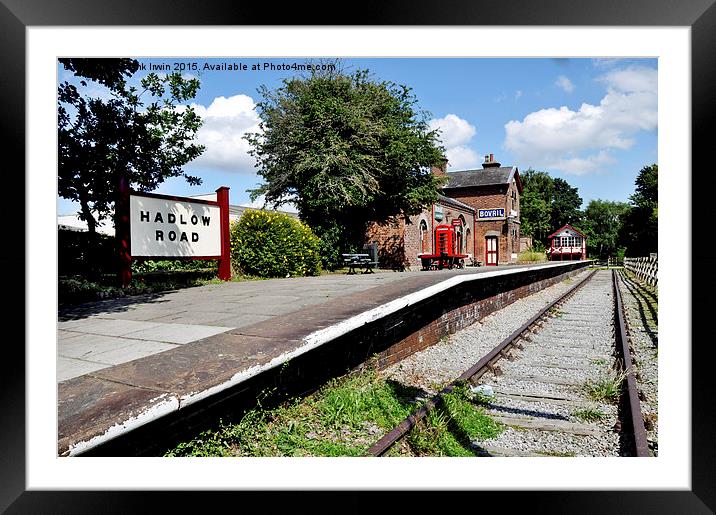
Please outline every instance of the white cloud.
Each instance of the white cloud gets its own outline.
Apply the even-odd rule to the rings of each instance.
[[[250,96],[239,94],[227,98],[223,96],[215,98],[211,104],[207,107],[197,104],[191,104],[204,123],[197,133],[197,142],[206,146],[204,153],[190,164],[190,168],[205,167],[246,174],[254,174],[255,159],[248,154],[250,148],[249,144],[243,137],[247,132],[259,132],[259,118],[255,110],[255,103]]]
[[[440,129],[440,138],[443,144],[447,147],[462,145],[470,141],[476,132],[475,127],[465,120],[454,114],[448,114],[443,118],[430,120],[429,125],[431,130]]]
[[[446,151],[448,162],[448,169],[461,169],[480,168],[480,156],[477,152],[470,148],[465,146],[457,146],[446,149]]]
[[[476,128],[467,121],[454,114],[448,114],[443,118],[430,120],[429,125],[431,130],[440,129],[440,139],[446,150],[446,154],[449,168],[468,168],[480,166],[479,154],[467,145],[476,133]]]
[[[242,205],[249,207],[257,209],[263,209],[272,210],[274,206],[265,205],[265,195],[261,195],[254,201]],[[280,211],[295,213],[298,213],[298,210],[295,204],[289,202],[284,204],[283,204],[276,209]]]
[[[657,126],[657,73],[655,69],[640,67],[630,67],[611,71],[597,79],[606,85],[607,91],[598,106],[584,103],[575,111],[563,106],[559,108],[547,108],[529,114],[521,121],[512,120],[505,125],[506,132],[505,147],[512,152],[523,166],[545,167],[573,174],[583,174],[596,171],[613,160],[610,150],[631,148],[635,141],[633,137],[636,132],[654,130]]]
[[[574,84],[570,80],[570,79],[561,74],[555,82],[555,86],[556,85],[568,93],[572,93],[575,89]]]
[[[518,100],[523,94],[522,90],[517,90],[515,93],[515,100]]]

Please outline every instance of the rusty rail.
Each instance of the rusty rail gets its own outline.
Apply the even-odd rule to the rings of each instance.
[[[574,286],[560,297],[542,309],[519,328],[512,333],[471,367],[405,419],[368,449],[366,456],[382,456],[399,440],[404,436],[431,410],[441,403],[443,396],[453,391],[456,386],[464,381],[480,377],[503,357],[503,353],[535,325],[548,311],[564,302],[574,294],[593,277],[596,272],[595,270],[591,274]]]
[[[615,336],[617,343],[617,347],[621,354],[624,371],[626,375],[628,410],[634,436],[635,449],[637,457],[650,457],[645,426],[639,398],[635,374],[632,362],[630,347],[623,312],[623,305],[616,272],[612,269],[613,286],[615,301]]]

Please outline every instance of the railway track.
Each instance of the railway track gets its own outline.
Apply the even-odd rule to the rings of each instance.
[[[471,442],[479,454],[490,456],[649,456],[637,388],[622,311],[622,303],[614,271],[594,271],[559,298],[545,307],[441,391],[372,446],[367,455],[383,456],[434,408],[441,404],[443,397],[467,380],[482,392],[477,399],[491,417],[507,428],[492,440]]]

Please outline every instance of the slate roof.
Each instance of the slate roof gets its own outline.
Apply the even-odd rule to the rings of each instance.
[[[505,184],[509,184],[517,171],[516,167],[512,166],[510,167],[491,167],[479,169],[450,172],[446,173],[449,179],[443,189],[449,189],[474,187]],[[518,186],[521,192],[521,182]]]
[[[438,194],[438,202],[455,207],[464,209],[470,212],[475,213],[475,208],[472,207],[462,202],[452,198],[444,196],[445,195]]]

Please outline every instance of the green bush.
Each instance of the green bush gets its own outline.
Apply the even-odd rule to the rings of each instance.
[[[517,263],[523,263],[540,262],[547,261],[547,257],[545,252],[530,248],[518,254]]]
[[[275,277],[319,275],[321,270],[320,241],[307,225],[288,215],[270,211],[246,210],[240,219],[231,225],[231,253],[233,266],[239,274],[263,277]]]

